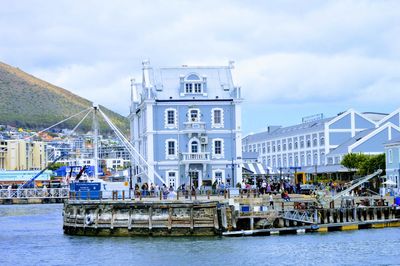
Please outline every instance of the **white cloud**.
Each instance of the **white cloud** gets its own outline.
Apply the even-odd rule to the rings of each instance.
[[[400,56],[400,1],[230,1],[97,1],[14,1],[8,0],[0,11],[0,60],[16,66],[89,99],[96,101],[124,114],[128,113],[129,77],[140,78],[141,61],[148,57],[154,66],[225,64],[232,59],[236,61],[235,73],[249,104],[266,103],[293,105],[299,102],[313,104],[320,102],[329,108],[342,109],[342,104],[366,106],[378,101],[381,109],[398,99],[394,89],[398,87]]]

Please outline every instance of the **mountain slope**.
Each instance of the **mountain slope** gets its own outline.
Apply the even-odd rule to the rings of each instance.
[[[85,109],[92,106],[92,102],[74,94],[66,90],[39,79],[22,71],[19,69],[0,62],[0,124],[12,125],[14,126],[35,129],[43,129]],[[129,124],[128,119],[102,106],[100,107],[110,118],[116,126],[125,132],[129,130]],[[57,128],[73,128],[83,117],[85,113],[64,123],[60,124]],[[89,116],[79,128],[81,131],[87,131],[91,129],[91,116]],[[110,129],[106,126],[104,122],[100,122],[101,131],[110,133]]]

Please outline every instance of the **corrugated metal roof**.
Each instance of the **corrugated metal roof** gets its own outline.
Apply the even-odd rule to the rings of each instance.
[[[249,135],[244,138],[253,143],[253,142],[266,141],[271,140],[277,138],[281,138],[309,133],[316,133],[324,130],[324,123],[328,122],[335,117],[331,117],[312,122],[298,124],[296,125],[285,127],[280,128],[271,132],[266,131],[254,134]]]

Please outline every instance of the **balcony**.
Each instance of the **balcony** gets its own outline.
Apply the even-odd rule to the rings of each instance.
[[[203,152],[201,153],[182,153],[182,161],[191,162],[200,162],[209,161],[210,159],[210,153],[208,152]]]
[[[191,122],[184,122],[184,130],[195,131],[201,130],[205,130],[205,122],[193,121]]]

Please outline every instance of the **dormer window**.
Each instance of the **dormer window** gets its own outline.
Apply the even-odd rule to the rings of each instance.
[[[190,75],[186,77],[184,83],[185,93],[188,94],[199,94],[203,93],[203,88],[201,79],[195,74],[190,74]]]

